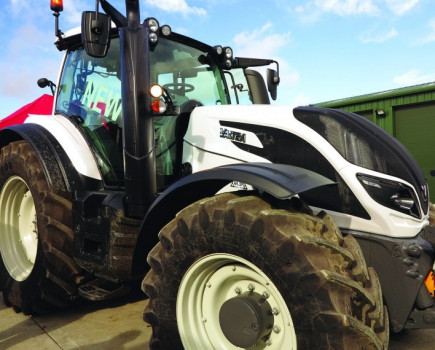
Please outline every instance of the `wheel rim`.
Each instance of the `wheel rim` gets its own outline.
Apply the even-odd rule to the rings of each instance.
[[[11,277],[18,281],[23,281],[28,278],[32,271],[35,264],[38,246],[38,240],[36,220],[36,211],[34,201],[31,193],[25,181],[20,176],[13,176],[6,181],[0,193],[0,250],[4,264]]]
[[[185,348],[200,348],[237,349],[241,343],[245,342],[249,343],[249,349],[264,349],[266,345],[274,349],[296,349],[296,336],[290,313],[282,296],[276,287],[262,271],[250,262],[237,256],[228,254],[213,254],[202,258],[194,263],[184,276],[178,292],[176,308],[178,329],[182,341]],[[272,319],[272,323],[263,321],[264,316],[253,317],[260,322],[259,327],[252,327],[249,332],[245,332],[244,324],[234,324],[228,323],[229,310],[234,304],[242,305],[241,310],[245,314],[244,321],[249,321],[253,314],[257,314],[251,306],[254,294],[258,295],[268,302],[267,313]],[[255,342],[245,334],[259,329],[267,329],[257,334]],[[231,334],[227,331],[232,328],[237,329]]]

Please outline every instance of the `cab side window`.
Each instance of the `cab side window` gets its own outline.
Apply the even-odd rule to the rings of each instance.
[[[81,117],[86,125],[96,125],[102,122],[110,122],[122,125],[121,83],[120,79],[119,52],[119,44],[118,40],[112,40],[112,44],[108,55],[103,58],[95,58],[88,56],[82,48],[69,52],[66,62],[60,88],[57,105],[57,110],[68,115],[76,115]]]
[[[95,58],[88,56],[82,47],[70,51],[67,56],[59,90],[56,107],[57,112],[74,118],[79,124],[92,144],[100,170],[106,183],[112,185],[123,183],[122,136],[122,113],[119,44],[119,40],[113,38],[108,55],[103,58]]]

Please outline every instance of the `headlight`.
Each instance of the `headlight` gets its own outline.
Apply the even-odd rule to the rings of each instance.
[[[400,182],[392,181],[367,175],[363,174],[357,174],[358,179],[371,198],[380,204],[411,216],[419,218],[421,217],[420,211],[418,208],[418,201],[414,191],[411,187]]]
[[[160,85],[156,84],[155,84],[151,86],[150,91],[150,95],[155,98],[160,98],[163,94],[163,89]]]

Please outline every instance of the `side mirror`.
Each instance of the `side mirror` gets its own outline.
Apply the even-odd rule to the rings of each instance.
[[[54,95],[54,94],[56,86],[52,81],[47,79],[48,78],[42,78],[38,79],[37,83],[40,88],[44,88],[48,86],[50,87],[53,97]]]
[[[267,84],[268,90],[272,99],[276,101],[277,95],[277,87],[279,84],[280,80],[278,72],[272,69],[267,68]]]
[[[249,87],[250,94],[253,104],[270,104],[270,102],[263,76],[257,71],[250,69],[244,69],[244,73]]]
[[[82,15],[81,33],[83,46],[86,52],[90,56],[99,58],[101,57],[105,57],[108,51],[110,45],[110,41],[111,19],[108,15],[101,13],[90,11],[85,11]]]

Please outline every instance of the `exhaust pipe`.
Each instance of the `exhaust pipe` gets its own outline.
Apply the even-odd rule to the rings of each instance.
[[[125,200],[125,212],[127,216],[142,218],[157,195],[156,175],[154,130],[151,107],[151,98],[148,92],[150,77],[150,69],[146,54],[149,50],[148,33],[149,29],[141,24],[139,18],[139,6],[138,1],[126,0],[128,26],[119,28],[120,40],[120,51],[122,86],[123,134],[124,167],[126,195]]]

